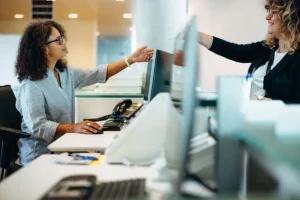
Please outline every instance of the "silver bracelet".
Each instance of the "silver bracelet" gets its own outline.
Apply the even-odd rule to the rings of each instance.
[[[124,58],[126,65],[127,63],[127,67],[130,67],[130,65],[126,56],[125,59]]]

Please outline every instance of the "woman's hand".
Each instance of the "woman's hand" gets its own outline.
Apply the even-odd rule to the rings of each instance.
[[[257,96],[257,100],[269,101],[273,100],[271,98],[263,97],[263,99],[259,99]]]
[[[184,52],[180,50],[176,52],[175,57],[175,65],[180,66],[184,66]]]
[[[143,46],[143,47],[138,48],[133,54],[129,56],[128,60],[131,61],[133,62],[131,63],[140,62],[148,62],[153,56],[153,49],[147,49],[147,46]]]
[[[101,130],[103,128],[100,125],[95,122],[89,121],[86,121],[82,122],[71,125],[70,129],[72,129],[67,131],[68,132],[79,133],[90,134],[97,133],[97,130]]]
[[[147,45],[143,47],[139,48],[131,55],[127,57],[128,63],[130,65],[136,62],[148,62],[153,56],[153,49],[147,49]],[[127,65],[126,60],[122,59],[122,60],[112,63],[108,64],[106,78],[108,79],[121,71],[127,67]]]

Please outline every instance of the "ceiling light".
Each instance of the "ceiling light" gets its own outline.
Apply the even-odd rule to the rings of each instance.
[[[123,18],[127,19],[132,18],[132,14],[130,13],[125,13],[124,15],[123,13]]]
[[[130,31],[134,31],[136,29],[134,27],[130,27],[129,29]]]
[[[117,0],[115,1],[120,2],[124,1],[126,0]]]
[[[70,14],[69,13],[68,17],[74,19],[78,17],[78,14],[74,13]]]
[[[22,14],[15,14],[14,18],[19,19],[21,19],[25,16]]]
[[[99,36],[100,34],[100,32],[98,31],[94,33],[96,34],[94,35]]]

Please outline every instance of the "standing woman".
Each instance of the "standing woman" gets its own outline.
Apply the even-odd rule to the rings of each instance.
[[[95,133],[102,128],[96,122],[85,122],[75,123],[75,88],[79,88],[97,83],[104,83],[111,77],[135,62],[147,62],[153,57],[153,50],[143,47],[138,49],[131,55],[122,60],[106,65],[102,65],[94,69],[80,69],[67,66],[66,60],[63,59],[68,52],[66,44],[66,31],[61,25],[53,21],[41,21],[34,22],[27,27],[22,37],[19,48],[16,65],[16,73],[21,84],[20,88],[16,96],[16,107],[23,117],[21,127],[23,131],[31,134],[31,138],[19,139],[20,159],[20,164],[25,165],[42,154],[49,153],[48,145],[56,138],[68,132],[90,134]]]
[[[199,32],[199,43],[211,51],[219,55],[234,61],[244,63],[251,63],[248,73],[253,75],[252,92],[252,98],[260,100],[281,100],[287,103],[300,103],[300,48],[299,44],[300,40],[300,0],[267,0],[265,7],[267,11],[266,19],[268,22],[268,35],[265,41],[262,41],[250,44],[242,45],[233,44],[218,38]]]

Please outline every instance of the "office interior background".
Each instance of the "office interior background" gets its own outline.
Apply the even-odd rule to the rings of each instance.
[[[101,64],[109,63],[123,59],[139,47],[146,45],[150,48],[156,49],[173,54],[176,48],[176,38],[193,16],[197,16],[197,30],[226,40],[234,43],[243,44],[264,40],[267,35],[268,22],[265,18],[267,13],[264,8],[265,0],[119,0],[46,0],[52,2],[53,6],[52,19],[63,25],[67,32],[67,44],[68,50],[67,59],[70,66],[82,68],[94,68]],[[102,84],[97,84],[76,92],[76,122],[82,121],[84,117],[98,117],[110,113],[113,107],[127,95],[134,101],[143,102],[143,88],[145,84],[148,63],[136,63]],[[15,62],[20,39],[25,28],[32,20],[32,0],[0,0],[0,85],[12,85],[13,89],[17,91],[19,83],[14,73]],[[215,92],[219,89],[217,81],[220,76],[245,76],[250,65],[237,63],[216,55],[199,45],[199,63],[198,86],[202,91]],[[241,86],[230,81],[223,85],[222,98],[218,120],[223,119],[221,124],[225,137],[228,137],[227,133],[236,131],[238,124],[242,124],[241,101],[232,107],[236,99],[228,94],[235,90],[240,92]],[[276,110],[271,107],[254,107],[254,111],[250,113],[251,107],[247,108],[250,114],[245,117],[249,117],[251,131],[255,132],[255,126],[251,126],[255,123],[259,124],[268,113],[263,113],[263,109]],[[232,163],[222,160],[224,165],[217,165],[221,168],[224,167],[224,177],[223,186],[227,187],[227,180],[231,179],[230,174],[235,172],[227,173],[226,167]],[[289,181],[296,177],[282,177],[284,189],[288,189],[290,185],[297,185]],[[82,94],[90,90],[98,92],[94,98],[82,98]],[[202,117],[207,118],[206,114],[216,118],[215,106],[210,114],[205,107]],[[109,97],[97,95],[103,93],[118,94],[122,92],[124,95]],[[222,148],[226,149],[229,155],[226,159],[231,157],[231,145],[226,146],[222,144]],[[198,120],[197,125],[205,130],[207,122]],[[272,126],[269,130],[273,134],[275,128]],[[198,128],[198,133],[206,131]],[[284,156],[278,159],[285,162]],[[290,116],[288,112],[283,112],[286,116]],[[271,120],[276,118],[275,113]]]
[[[247,43],[262,40],[266,34],[267,26],[263,0],[190,0],[71,0],[55,0],[53,4],[53,19],[63,25],[67,31],[68,41],[67,45],[69,51],[67,59],[70,66],[86,68],[93,68],[100,64],[120,60],[140,46],[147,45],[151,48],[158,49],[171,53],[174,51],[175,36],[183,29],[187,21],[194,15],[198,16],[197,26],[198,30],[237,43]],[[19,40],[25,28],[32,19],[31,6],[31,0],[0,0],[0,64],[1,84],[19,85],[14,75],[14,66]],[[203,91],[216,91],[216,80],[219,75],[245,75],[248,65],[238,64],[215,55],[200,46],[201,57],[200,62],[201,67],[199,85]],[[122,75],[128,78],[132,75],[144,78],[147,64],[134,64],[130,72],[125,70]],[[69,14],[77,14],[77,18],[70,18]]]

